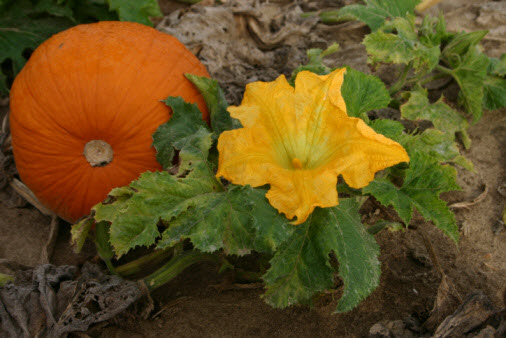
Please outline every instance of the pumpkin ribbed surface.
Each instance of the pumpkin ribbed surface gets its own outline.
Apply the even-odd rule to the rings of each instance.
[[[153,132],[170,117],[170,109],[160,101],[170,96],[181,96],[185,101],[197,104],[203,113],[203,118],[207,120],[208,115],[203,98],[183,74],[189,73],[201,76],[209,76],[204,66],[176,38],[143,25],[125,22],[102,22],[93,24],[80,25],[55,35],[38,47],[13,83],[10,96],[10,120],[14,157],[20,177],[43,203],[63,218],[71,222],[89,213],[91,207],[105,198],[112,188],[129,184],[143,172],[160,170],[161,166],[157,163],[154,150],[151,146]],[[93,143],[103,147],[94,151],[95,156],[107,153],[109,158],[92,166],[83,153],[89,141],[103,141]],[[105,151],[108,145],[112,149]]]

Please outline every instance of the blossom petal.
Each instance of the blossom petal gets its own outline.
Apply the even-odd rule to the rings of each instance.
[[[373,180],[376,172],[397,164],[403,162],[409,162],[409,157],[405,149],[398,143],[380,134],[376,133],[373,129],[366,125],[364,121],[358,118],[349,118],[349,123],[353,128],[349,134],[346,141],[343,141],[340,151],[335,153],[334,162],[328,166],[333,166],[336,173],[340,173],[349,186],[359,189],[366,186]]]
[[[246,90],[240,106],[230,106],[228,110],[232,116],[240,121],[244,128],[252,127],[261,124],[268,126],[272,122],[276,121],[276,117],[284,117],[277,113],[286,104],[285,100],[292,98],[294,89],[287,81],[284,75],[280,75],[274,82],[256,82],[246,85]]]
[[[224,177],[236,184],[245,185],[249,184],[253,187],[261,186],[270,183],[271,172],[279,166],[273,156],[269,142],[270,137],[265,130],[260,129],[253,132],[249,129],[244,128],[224,132],[220,135],[218,143],[219,159],[219,168],[216,177]]]
[[[330,207],[338,204],[338,195],[336,190],[337,176],[333,173],[329,171],[320,173],[307,170],[285,170],[276,172],[271,183],[271,188],[266,195],[271,205],[281,212],[285,214],[288,219],[292,219],[295,215],[298,219],[292,224],[300,224],[306,221],[308,217],[316,207]]]
[[[319,102],[323,106],[332,105],[335,110],[334,114],[346,115],[346,105],[341,93],[341,89],[344,79],[344,75],[347,69],[343,68],[342,69],[338,69],[330,74],[321,76],[308,71],[302,71],[297,74],[295,85],[295,93],[300,94],[302,93],[311,97],[313,97],[315,102]]]

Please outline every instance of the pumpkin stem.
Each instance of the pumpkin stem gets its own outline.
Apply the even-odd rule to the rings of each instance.
[[[84,149],[83,154],[88,162],[93,167],[101,167],[105,166],[110,163],[113,159],[113,151],[110,145],[106,142],[102,140],[93,140],[86,143]]]

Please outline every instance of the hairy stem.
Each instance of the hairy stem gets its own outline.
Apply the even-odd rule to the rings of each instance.
[[[115,271],[123,277],[134,275],[140,273],[146,269],[146,267],[158,265],[168,257],[172,255],[174,251],[172,247],[167,249],[161,250],[157,250],[149,254],[115,268]]]
[[[453,74],[452,70],[446,67],[440,65],[436,65],[435,69],[440,72],[448,75],[452,75]]]
[[[149,276],[143,279],[143,281],[150,292],[165,284],[179,275],[184,270],[188,267],[196,263],[204,261],[209,261],[219,263],[219,259],[213,255],[192,250],[184,252],[177,256],[174,256],[168,263]]]
[[[446,73],[436,73],[438,74],[434,74],[423,79],[419,82],[420,85],[424,85],[433,81],[449,77],[450,75]]]
[[[397,92],[403,88],[410,70],[412,69],[413,63],[414,62],[410,62],[406,65],[405,65],[400,75],[398,80],[390,87],[389,92],[392,96],[397,93]]]

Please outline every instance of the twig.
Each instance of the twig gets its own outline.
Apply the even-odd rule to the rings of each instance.
[[[58,236],[59,224],[58,217],[54,214],[51,219],[49,237],[42,251],[40,261],[41,264],[49,264],[56,244],[56,241]]]
[[[0,266],[3,266],[11,271],[21,270],[23,271],[27,270],[32,269],[32,267],[24,265],[8,259],[2,258],[0,258]]]
[[[178,298],[173,301],[170,302],[162,307],[161,309],[151,316],[151,319],[153,319],[160,315],[161,313],[171,307],[180,303],[185,300],[189,299],[191,298],[187,296],[183,296],[183,297]]]
[[[436,268],[441,277],[443,277],[446,275],[443,269],[435,252],[431,242],[427,235],[422,231],[420,231],[424,244],[430,256],[430,258],[432,262]]]
[[[28,187],[23,183],[17,179],[13,179],[10,183],[10,186],[20,195],[31,204],[36,208],[43,214],[47,216],[54,216],[54,213],[47,208],[42,204]]]
[[[488,192],[488,187],[485,183],[485,187],[483,192],[471,201],[463,201],[454,203],[450,205],[449,204],[449,208],[455,209],[460,208],[464,208],[469,209],[469,207],[480,202],[487,196]]]

